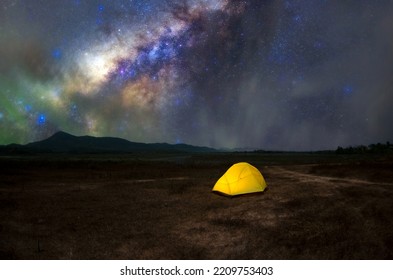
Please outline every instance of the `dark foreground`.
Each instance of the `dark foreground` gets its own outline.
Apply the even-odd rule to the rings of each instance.
[[[391,156],[349,156],[306,154],[220,154],[214,155],[87,156],[5,157],[0,158],[0,259],[393,259],[393,160]],[[247,161],[260,169],[269,187],[263,194],[229,198],[210,193],[214,183],[231,165],[240,161]]]

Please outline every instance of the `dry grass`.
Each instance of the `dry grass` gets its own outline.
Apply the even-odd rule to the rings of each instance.
[[[344,157],[332,155],[238,154],[206,155],[156,155],[144,158],[133,156],[114,157],[104,156],[56,158],[1,158],[0,163],[0,258],[7,259],[393,259],[393,206],[392,159]],[[261,170],[269,186],[263,194],[228,198],[211,193],[212,186],[231,164],[239,161],[249,161]]]

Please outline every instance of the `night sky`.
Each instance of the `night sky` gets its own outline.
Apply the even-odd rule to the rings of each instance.
[[[314,0],[310,1],[236,0],[190,0],[186,1],[138,0],[66,0],[0,0],[0,144],[25,143],[43,139],[60,130],[77,135],[112,136],[140,142],[186,143],[220,148],[249,147],[261,149],[300,150],[334,149],[338,146],[366,144],[393,141],[393,0]]]

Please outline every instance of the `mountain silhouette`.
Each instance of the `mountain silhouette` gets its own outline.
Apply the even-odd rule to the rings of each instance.
[[[77,136],[72,135],[62,131],[60,131],[44,140],[35,142],[24,145],[10,144],[12,145],[3,146],[2,150],[7,152],[28,153],[33,152],[56,153],[121,153],[144,152],[213,152],[217,150],[206,147],[201,147],[184,144],[178,144],[156,143],[151,144],[134,142],[129,141],[121,138],[109,137]]]

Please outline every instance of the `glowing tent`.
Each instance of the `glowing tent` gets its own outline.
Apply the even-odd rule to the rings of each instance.
[[[257,168],[245,162],[243,162],[232,165],[226,172],[216,183],[212,190],[212,191],[221,193],[227,195],[231,196],[259,192],[263,192],[267,186],[265,181],[262,175]]]

